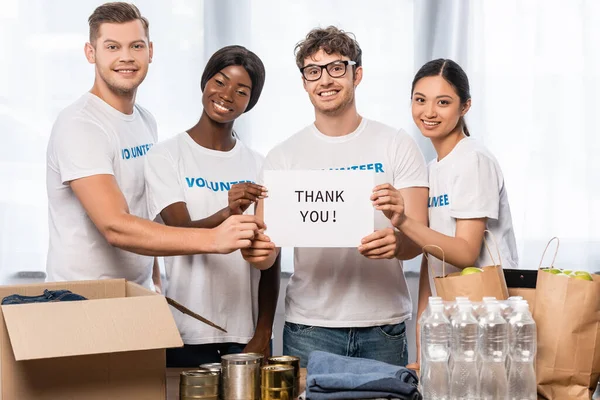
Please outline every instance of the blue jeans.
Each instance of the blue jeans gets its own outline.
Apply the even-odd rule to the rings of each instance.
[[[393,325],[359,328],[329,328],[304,325],[286,322],[283,331],[283,351],[285,355],[291,355],[300,357],[301,367],[306,367],[310,351],[319,350],[339,355],[371,359],[405,367],[408,362],[406,331],[405,322]]]

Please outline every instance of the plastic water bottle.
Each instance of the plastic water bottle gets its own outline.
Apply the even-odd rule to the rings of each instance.
[[[459,311],[459,305],[463,303],[467,303],[470,304],[470,300],[466,297],[456,297],[451,309],[450,319],[451,323],[455,315],[457,315]]]
[[[487,305],[487,313],[479,320],[480,336],[481,373],[479,383],[481,400],[506,400],[508,395],[508,383],[505,363],[508,349],[508,324],[504,318],[500,315],[500,306],[498,302],[489,302]]]
[[[537,331],[535,322],[530,313],[527,301],[519,301],[514,306],[514,311],[509,320],[509,347],[510,367],[508,381],[508,388],[509,400],[537,400],[537,390],[535,370],[534,367],[537,348]]]
[[[443,301],[441,297],[435,297],[431,296],[433,297],[429,297],[429,302],[427,308],[423,312],[421,316],[418,321],[418,323],[421,328],[421,333],[420,337],[421,341],[420,360],[420,375],[423,376],[425,372],[426,366],[426,361],[424,355],[424,347],[422,344],[422,336],[423,338],[422,331],[423,323],[431,313],[431,304],[442,304],[443,306]]]
[[[451,369],[450,396],[450,400],[479,400],[479,391],[478,387],[479,379],[477,365],[478,343],[478,323],[472,312],[472,305],[468,302],[463,302],[458,304],[458,312],[454,317],[452,323],[452,329],[453,343],[452,350],[453,368]]]
[[[505,302],[505,307],[501,311],[504,318],[509,322],[512,314],[514,314],[516,305],[519,302],[523,302],[528,303],[522,296],[510,296]],[[508,374],[510,370],[510,364],[511,360],[510,353],[510,346],[509,348],[509,352],[505,362],[507,373]],[[510,343],[510,325],[509,327],[509,345]]]
[[[523,300],[523,296],[511,296],[506,300],[505,305],[503,308],[503,312],[502,313],[504,318],[508,321],[509,317],[514,311],[514,310],[516,303]]]
[[[450,349],[449,368],[451,375],[454,367],[454,361],[453,357],[454,351],[454,347],[457,343],[455,334],[456,330],[455,325],[456,317],[458,316],[461,303],[462,304],[467,304],[470,310],[472,310],[472,306],[470,302],[467,297],[456,297],[449,319],[451,324],[451,332],[452,338],[451,337]]]
[[[487,304],[492,303],[497,303],[497,301],[495,297],[483,297],[481,303],[475,307],[475,314],[476,318],[480,319],[481,317],[487,313]]]
[[[419,325],[423,326],[422,325],[425,320],[431,313],[431,305],[432,303],[436,303],[443,304],[443,301],[441,297],[437,297],[431,296],[428,300],[428,305],[422,314],[418,321]]]
[[[423,400],[449,400],[449,373],[448,360],[450,351],[449,346],[451,331],[450,323],[444,312],[444,304],[434,303],[430,305],[431,314],[425,319],[421,328],[421,346],[426,366],[422,379]]]

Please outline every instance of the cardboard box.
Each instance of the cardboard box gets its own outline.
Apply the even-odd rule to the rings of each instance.
[[[165,366],[165,348],[184,346],[165,298],[126,280],[102,280],[98,281],[64,282],[0,287],[0,299],[11,294],[40,295],[45,290],[68,289],[89,299],[85,301],[8,305],[0,307],[0,400],[106,400],[110,399],[147,400],[164,400],[166,393]]]

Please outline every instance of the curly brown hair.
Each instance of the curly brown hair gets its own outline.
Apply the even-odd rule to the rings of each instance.
[[[145,30],[146,35],[149,40],[149,23],[147,19],[142,16],[138,8],[133,4],[121,2],[112,2],[110,3],[106,3],[96,8],[88,19],[89,27],[89,37],[90,43],[94,44],[99,34],[100,25],[104,23],[124,23],[136,20],[140,20]]]
[[[305,39],[296,44],[295,48],[296,62],[298,68],[304,67],[304,60],[318,52],[321,49],[328,54],[338,53],[343,56],[345,56],[356,62],[356,67],[362,66],[362,51],[358,43],[355,38],[354,34],[344,31],[334,26],[330,26],[326,28],[315,28],[308,33]]]

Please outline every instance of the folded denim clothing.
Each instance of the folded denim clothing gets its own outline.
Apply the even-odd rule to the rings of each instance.
[[[314,351],[310,353],[307,369],[306,396],[308,400],[363,399],[390,398],[405,400],[422,400],[422,396],[418,390],[418,379],[415,372],[404,367],[393,365],[378,361],[359,358],[341,356],[321,351]]]
[[[67,290],[49,290],[45,289],[43,294],[36,296],[27,296],[15,294],[4,297],[1,303],[3,305],[38,303],[50,302],[71,301],[88,300],[84,297]]]

